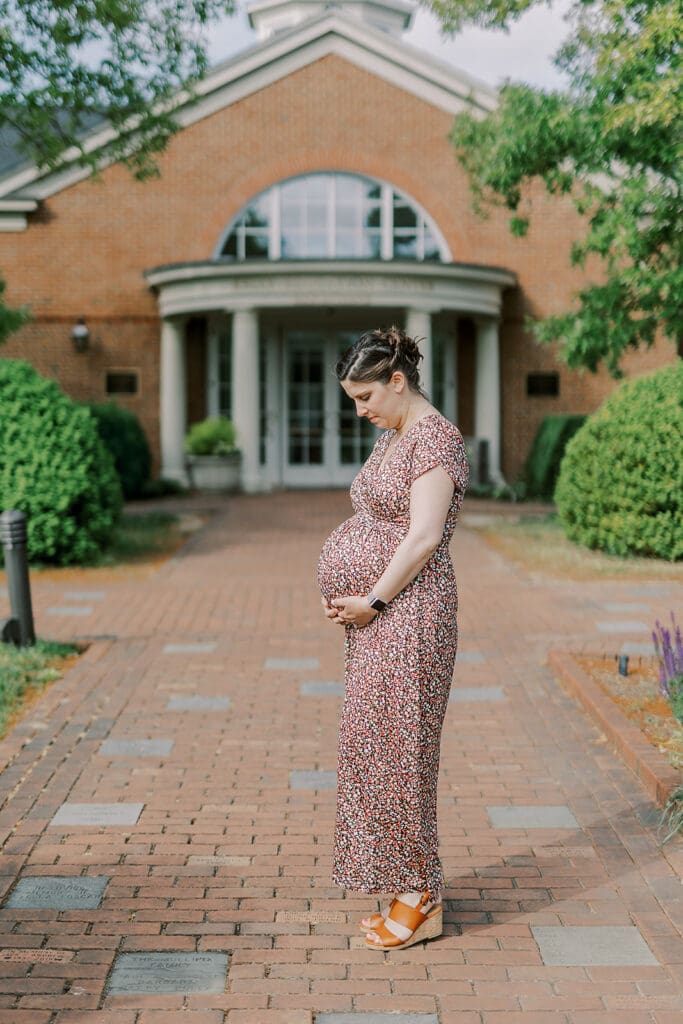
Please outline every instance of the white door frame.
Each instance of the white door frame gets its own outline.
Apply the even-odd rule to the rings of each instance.
[[[334,372],[339,353],[338,338],[344,331],[334,328],[313,329],[292,327],[283,329],[279,343],[272,337],[269,343],[269,356],[266,363],[270,380],[267,392],[271,397],[272,381],[276,381],[279,392],[279,413],[277,420],[279,431],[276,466],[268,462],[273,478],[277,474],[279,485],[296,487],[348,487],[361,467],[362,461],[342,464],[340,456],[340,435],[339,431],[342,391]],[[288,390],[292,342],[298,337],[298,345],[322,352],[323,420],[323,458],[320,464],[290,464],[289,459],[289,419]],[[275,358],[275,349],[279,350],[279,358]],[[357,336],[357,332],[350,332],[351,337]]]

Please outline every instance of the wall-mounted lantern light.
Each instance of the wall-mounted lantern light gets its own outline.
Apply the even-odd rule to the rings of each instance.
[[[80,317],[71,332],[71,336],[76,352],[83,352],[88,348],[90,333],[83,317]]]

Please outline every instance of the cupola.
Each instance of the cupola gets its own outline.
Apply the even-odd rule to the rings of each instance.
[[[319,16],[327,11],[338,10],[393,36],[398,36],[411,26],[415,9],[415,5],[404,0],[312,0],[252,0],[246,6],[250,24],[256,30],[259,41],[263,41],[281,32],[286,31],[305,21]]]

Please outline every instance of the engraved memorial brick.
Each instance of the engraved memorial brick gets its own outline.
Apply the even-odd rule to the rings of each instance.
[[[208,953],[131,952],[118,954],[107,988],[107,994],[123,995],[127,994],[220,993],[224,991],[228,964],[228,955],[220,952]]]
[[[217,642],[207,642],[168,643],[163,646],[162,653],[167,654],[195,654],[212,653],[217,648]]]
[[[169,711],[190,711],[213,710],[217,711],[226,710],[230,707],[231,701],[231,697],[216,697],[197,695],[191,695],[187,696],[176,696],[169,698],[166,708]]]
[[[158,757],[170,755],[175,742],[170,739],[116,739],[108,738],[99,749],[99,755],[113,757],[144,757],[151,756]]]
[[[6,906],[12,908],[69,910],[74,909],[91,909],[99,907],[105,889],[110,879],[106,876],[26,876],[21,878],[7,901]]]
[[[116,826],[136,824],[144,805],[140,803],[77,803],[65,802],[49,823],[53,826]]]
[[[658,965],[658,961],[635,926],[595,926],[532,926],[531,931],[539,947],[543,963],[549,966],[633,966]]]
[[[323,790],[321,789],[331,790],[335,789],[337,784],[337,775],[336,771],[330,770],[292,770],[289,774],[291,788],[298,789]]]
[[[302,682],[300,686],[300,692],[302,696],[344,696],[345,690],[345,686],[343,682],[329,681],[310,681],[306,682]]]
[[[533,829],[538,828],[555,829],[562,828],[579,829],[579,824],[569,808],[565,805],[525,805],[507,806],[487,806],[489,817],[494,828],[507,829]]]
[[[267,658],[264,663],[264,668],[271,670],[301,670],[299,671],[314,670],[319,668],[319,659],[315,658]]]

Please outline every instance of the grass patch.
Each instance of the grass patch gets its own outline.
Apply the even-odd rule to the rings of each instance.
[[[172,552],[186,539],[185,535],[180,529],[178,516],[167,512],[124,513],[114,531],[107,549],[96,564],[106,566],[122,563],[139,561]]]
[[[31,563],[30,569],[48,577],[55,574],[66,577],[85,570],[118,569],[133,567],[155,566],[176,551],[187,539],[188,534],[198,528],[197,524],[184,522],[190,517],[177,515],[167,512],[124,513],[114,528],[109,544],[96,558],[82,565],[60,566],[39,562]]]
[[[544,518],[491,521],[473,528],[478,529],[492,546],[506,557],[531,572],[539,572],[580,580],[600,578],[625,579],[681,579],[681,564],[651,558],[614,556],[582,547],[568,540],[565,536],[558,516],[553,514]]]
[[[77,654],[76,648],[69,644],[40,640],[32,647],[18,648],[11,644],[0,643],[0,736],[4,735],[12,721],[24,704],[29,702],[40,694],[48,684],[60,678],[65,670]]]

